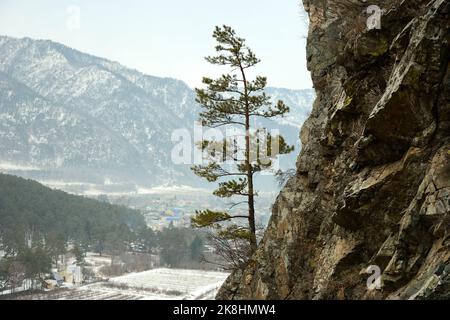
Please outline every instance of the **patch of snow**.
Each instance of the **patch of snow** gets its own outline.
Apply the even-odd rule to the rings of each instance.
[[[40,170],[40,168],[29,165],[24,165],[17,163],[4,162],[0,162],[0,170],[5,171],[31,171]]]
[[[149,188],[139,187],[137,193],[141,195],[150,194],[169,194],[173,193],[177,194],[184,193],[210,193],[211,191],[207,189],[197,188],[189,186],[183,185],[166,185],[162,186],[159,186],[151,188]]]

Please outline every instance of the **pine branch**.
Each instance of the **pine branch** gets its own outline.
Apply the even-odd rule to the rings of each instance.
[[[219,187],[212,193],[216,196],[223,198],[227,198],[231,197],[235,195],[244,196],[248,196],[248,191],[246,191],[247,187],[247,179],[245,178],[240,178],[237,180],[232,180],[224,182],[219,183]]]
[[[197,165],[190,168],[197,176],[204,178],[209,182],[214,182],[218,180],[220,178],[230,176],[240,176],[238,175],[244,176],[245,174],[244,173],[236,172],[230,172],[224,169],[219,165],[216,163],[211,163],[205,166],[201,165]]]
[[[198,228],[205,228],[209,227],[219,229],[220,227],[219,223],[229,221],[235,219],[248,219],[248,216],[244,215],[231,215],[225,212],[213,211],[208,209],[208,210],[195,211],[196,213],[191,219],[191,223],[193,227]]]

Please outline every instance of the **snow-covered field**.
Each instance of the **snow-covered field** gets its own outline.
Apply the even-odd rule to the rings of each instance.
[[[148,298],[154,299],[163,298],[198,300],[199,299],[212,299],[221,285],[225,280],[228,275],[227,273],[195,270],[171,269],[162,268],[138,273],[133,273],[110,279],[109,284],[116,285],[119,287],[128,287],[133,290],[141,290],[148,293]]]
[[[132,273],[117,277],[111,278],[107,281],[100,282],[70,289],[51,291],[45,294],[40,294],[29,296],[23,298],[30,299],[69,300],[177,300],[209,300],[214,298],[218,290],[227,277],[228,273],[197,270],[173,269],[160,268],[137,273]]]

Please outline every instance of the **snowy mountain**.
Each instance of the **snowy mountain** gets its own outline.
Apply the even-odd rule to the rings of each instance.
[[[107,60],[89,55],[50,41],[12,38],[0,35],[0,170],[38,180],[51,185],[53,183],[68,186],[103,186],[107,191],[165,184],[200,185],[201,181],[192,175],[188,166],[174,165],[170,158],[172,148],[171,135],[174,130],[180,128],[191,129],[199,111],[193,90],[180,80],[149,76]],[[293,143],[298,140],[298,128],[306,117],[315,95],[312,90],[300,91],[272,88],[267,91],[275,99],[283,99],[291,108],[293,114],[272,124],[288,136],[289,141]]]

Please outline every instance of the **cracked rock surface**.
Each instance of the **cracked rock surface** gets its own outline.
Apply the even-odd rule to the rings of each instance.
[[[244,269],[235,271],[227,280],[217,295],[221,299],[450,299],[450,0],[376,0],[369,2],[383,10],[380,29],[367,30],[368,2],[355,0],[303,0],[310,17],[310,27],[308,41],[308,64],[317,94],[312,113],[300,132],[303,149],[298,158],[296,175],[289,180],[274,204],[271,220],[257,251]],[[382,288],[368,291],[366,269],[375,264],[382,272]]]

